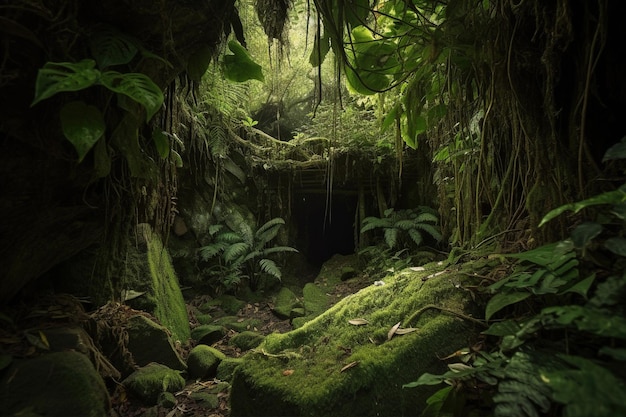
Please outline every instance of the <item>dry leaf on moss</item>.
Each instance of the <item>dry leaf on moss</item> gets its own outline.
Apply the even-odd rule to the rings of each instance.
[[[388,340],[391,340],[392,338],[396,333],[401,324],[401,322],[399,322],[391,328],[388,333],[388,337],[387,335]]]
[[[417,328],[397,328],[395,332],[396,335],[402,335],[406,334],[411,333],[418,330]]]
[[[341,368],[340,372],[343,372],[356,366],[359,364],[359,361],[355,361],[348,364]]]
[[[353,325],[364,325],[368,324],[368,321],[365,319],[361,318],[358,318],[354,319],[348,320],[349,323]]]

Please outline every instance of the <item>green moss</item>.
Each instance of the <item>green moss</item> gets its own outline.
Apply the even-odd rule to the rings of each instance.
[[[219,400],[218,395],[205,392],[192,392],[189,397],[196,401],[201,407],[208,409],[213,409],[219,407]]]
[[[140,368],[134,372],[122,382],[125,387],[147,404],[152,405],[157,403],[159,396],[162,392],[175,392],[181,390],[185,385],[185,381],[178,371],[173,370],[164,365],[156,363],[152,363],[144,367]]]
[[[230,295],[221,295],[218,299],[220,303],[222,309],[226,314],[233,315],[237,314],[246,304],[246,302],[238,299],[234,296]]]
[[[214,375],[220,362],[226,358],[225,354],[218,350],[210,346],[204,345],[198,345],[191,350],[189,354],[187,364],[189,376],[193,378],[206,378]]]
[[[226,332],[223,326],[217,325],[201,325],[194,328],[191,332],[191,338],[199,343],[209,345],[216,342],[224,336]]]
[[[246,415],[263,410],[264,415],[325,415],[329,416],[372,415],[416,415],[433,388],[429,387],[410,390],[402,389],[402,385],[415,380],[424,372],[445,372],[445,364],[438,359],[468,344],[477,333],[473,323],[435,309],[426,310],[411,325],[420,330],[404,335],[397,335],[387,341],[387,333],[396,323],[404,321],[423,306],[433,304],[466,314],[473,306],[469,293],[457,285],[468,282],[467,276],[450,273],[433,276],[437,265],[429,265],[426,271],[418,272],[408,269],[385,279],[386,285],[369,287],[344,299],[321,315],[296,330],[283,334],[270,334],[255,352],[245,356],[234,377],[231,398],[233,416]],[[347,321],[355,318],[363,318],[369,321],[366,326],[353,326]],[[354,362],[359,364],[342,372],[343,367]],[[282,375],[285,369],[294,370],[287,376]]]
[[[234,336],[229,340],[229,344],[237,347],[243,351],[249,350],[254,348],[261,344],[266,337],[258,333],[250,331],[244,331]]]
[[[222,326],[227,329],[234,330],[238,332],[241,332],[249,330],[253,330],[261,326],[262,322],[257,319],[242,319],[241,317],[233,316],[226,316],[218,319],[214,321],[214,324]]]
[[[287,319],[292,317],[292,310],[295,308],[302,307],[298,298],[294,292],[286,287],[282,287],[276,296],[274,303],[274,306],[272,310],[278,317],[283,319]]]
[[[109,416],[110,401],[105,384],[87,357],[80,353],[72,351],[45,354],[35,358],[24,360],[15,360],[0,376],[0,415],[38,415],[63,416],[78,415],[92,417],[102,417]]]
[[[343,255],[337,254],[324,263],[315,281],[316,284],[325,291],[333,288],[344,280],[348,279],[346,273],[348,271],[356,270],[358,263],[357,255]]]
[[[307,316],[313,315],[317,315],[326,310],[329,304],[328,296],[316,285],[312,283],[309,283],[304,286],[303,291],[304,306],[305,310]]]
[[[165,327],[171,331],[174,339],[186,343],[190,336],[189,320],[184,299],[181,292],[178,280],[172,265],[170,256],[163,246],[158,236],[152,233],[147,242],[148,246],[147,258],[154,291],[154,296],[157,300],[155,309],[153,313]]]
[[[236,369],[242,362],[242,358],[231,358],[227,357],[227,358],[220,362],[217,369],[216,378],[223,381],[231,381],[233,376]]]

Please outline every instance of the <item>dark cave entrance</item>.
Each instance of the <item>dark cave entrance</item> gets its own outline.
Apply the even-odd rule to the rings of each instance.
[[[357,194],[345,193],[333,194],[327,209],[327,193],[296,191],[293,214],[297,225],[296,246],[304,255],[310,263],[319,266],[336,254],[348,255],[355,252],[355,215],[358,201]]]

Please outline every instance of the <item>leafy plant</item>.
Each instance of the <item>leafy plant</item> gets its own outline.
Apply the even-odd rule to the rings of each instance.
[[[626,405],[623,400],[626,381],[622,371],[626,357],[626,311],[622,302],[626,296],[626,240],[622,236],[626,231],[625,187],[606,192],[579,202],[564,205],[545,214],[540,226],[568,211],[578,213],[585,209],[596,212],[595,220],[578,223],[569,239],[518,254],[505,256],[520,260],[512,274],[487,288],[493,295],[486,307],[486,318],[490,319],[505,307],[524,301],[541,307],[539,311],[531,315],[494,322],[483,334],[498,338],[497,350],[491,353],[468,349],[468,354],[461,356],[463,362],[449,365],[450,370],[442,375],[422,374],[418,380],[405,386],[433,385],[444,382],[458,389],[443,388],[431,397],[423,416],[450,415],[451,410],[464,410],[459,414],[468,414],[480,407],[489,408],[495,416],[537,416],[548,413],[573,417],[626,415]],[[605,160],[626,158],[626,139],[606,152]],[[469,402],[461,392],[468,393],[479,387],[492,400]]]
[[[213,238],[213,242],[198,249],[198,256],[204,261],[208,261],[216,257],[220,260],[218,267],[208,270],[209,275],[217,278],[225,290],[231,290],[237,287],[243,278],[248,279],[251,287],[256,290],[261,274],[266,274],[280,280],[282,275],[280,268],[270,257],[274,254],[288,252],[298,252],[295,248],[287,246],[271,246],[270,242],[276,237],[281,226],[285,224],[284,220],[280,218],[273,218],[254,231],[245,221],[240,224],[239,230],[234,231],[223,225],[215,225],[210,228],[209,233]]]
[[[392,249],[399,245],[405,248],[412,245],[419,247],[424,241],[424,232],[438,242],[443,238],[437,225],[438,219],[436,213],[433,209],[422,206],[415,209],[405,209],[396,211],[392,208],[385,210],[385,218],[371,217],[367,217],[362,221],[361,234],[376,229],[382,229],[385,242],[390,249]]]
[[[78,62],[47,62],[38,72],[35,87],[35,95],[32,106],[59,93],[80,91],[99,84],[117,95],[119,106],[129,112],[131,108],[124,101],[129,99],[143,107],[147,123],[161,107],[164,100],[163,91],[144,73],[122,73],[111,70],[103,71],[107,67],[113,65],[128,64],[140,49],[145,56],[160,59],[144,50],[136,40],[113,31],[108,30],[94,35],[91,47],[95,59],[84,59]],[[106,126],[102,112],[96,107],[77,100],[65,104],[60,111],[63,134],[72,144],[77,151],[80,163],[105,133]],[[100,68],[96,68],[97,63]]]

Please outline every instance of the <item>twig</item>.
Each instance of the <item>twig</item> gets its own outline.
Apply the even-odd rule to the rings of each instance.
[[[453,315],[466,320],[473,322],[486,328],[489,326],[481,320],[477,319],[454,310],[432,304],[428,304],[418,310],[411,315],[405,322],[403,327],[407,327],[407,326],[424,312],[429,309],[433,308]]]

